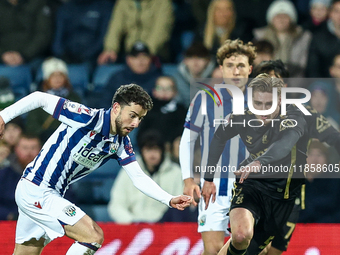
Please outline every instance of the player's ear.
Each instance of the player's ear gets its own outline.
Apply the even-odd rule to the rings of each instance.
[[[117,102],[115,102],[112,106],[112,111],[116,114],[118,114],[120,111],[121,107],[119,103]]]
[[[249,75],[251,74],[253,70],[253,66],[251,65],[250,64],[248,76]]]

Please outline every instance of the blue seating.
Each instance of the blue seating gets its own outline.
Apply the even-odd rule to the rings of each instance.
[[[177,68],[178,68],[177,64],[163,64],[162,66],[162,70],[164,74],[170,76],[174,76],[177,72]]]
[[[90,70],[89,66],[85,63],[86,64],[68,64],[67,66],[68,70],[68,74],[70,82],[75,92],[83,99],[84,99],[85,95],[85,93],[88,89],[90,81]],[[43,78],[42,68],[40,67],[38,70],[36,77],[36,83],[39,84],[42,82]]]
[[[22,65],[13,67],[4,65],[0,65],[0,76],[4,76],[8,78],[11,82],[11,86],[17,100],[29,94],[31,90],[30,88],[32,81],[32,75],[30,67],[27,65]]]
[[[94,72],[93,77],[93,82],[94,90],[96,91],[100,91],[105,87],[111,76],[121,70],[125,67],[125,64],[112,64],[108,65],[103,65],[97,66]]]

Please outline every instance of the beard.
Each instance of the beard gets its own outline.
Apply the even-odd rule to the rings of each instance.
[[[115,121],[116,131],[119,136],[127,136],[123,134],[123,131],[121,118],[121,114],[120,112]]]

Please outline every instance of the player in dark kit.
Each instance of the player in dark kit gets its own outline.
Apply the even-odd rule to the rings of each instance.
[[[326,118],[310,106],[306,106],[307,109],[312,115],[303,115],[307,124],[309,138],[313,138],[317,139],[321,142],[326,142],[329,146],[334,146],[340,156],[340,134],[329,122]],[[268,254],[273,255],[280,255],[282,252],[287,250],[288,244],[291,238],[298,220],[300,211],[301,209],[305,209],[304,198],[304,189],[305,185],[302,185],[300,196],[296,199],[294,207],[280,235],[278,235],[272,240],[270,249]],[[289,77],[289,72],[281,60],[271,60],[267,61],[262,61],[254,71],[254,77],[262,73],[266,73],[274,77],[285,79]],[[248,254],[256,254],[259,245],[253,239],[248,249]],[[250,157],[239,165],[243,167],[254,160]]]
[[[231,226],[232,240],[225,254],[245,254],[252,238],[260,245],[258,253],[273,239],[275,235],[280,234],[293,208],[295,199],[300,193],[301,186],[304,182],[304,176],[303,169],[306,162],[306,154],[309,137],[307,124],[301,111],[293,105],[288,107],[286,116],[280,115],[280,99],[274,107],[274,112],[268,115],[256,115],[247,110],[244,115],[230,115],[227,119],[229,123],[218,128],[210,145],[208,167],[215,167],[227,140],[239,134],[247,147],[250,153],[255,160],[242,169],[234,173],[240,177],[235,185],[234,195],[229,213]],[[260,74],[249,85],[253,90],[253,105],[256,110],[267,110],[271,108],[273,103],[273,87],[276,87],[280,96],[280,88],[284,85],[282,79],[272,78],[266,74]],[[202,194],[207,204],[212,194],[214,200],[216,190],[213,183],[213,174],[210,170],[205,176],[206,184],[203,188]],[[254,235],[254,225],[256,226]]]

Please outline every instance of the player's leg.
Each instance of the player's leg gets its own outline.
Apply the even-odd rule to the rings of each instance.
[[[232,240],[229,247],[230,254],[236,253],[236,254],[242,254],[241,250],[242,251],[246,250],[249,245],[251,240],[253,236],[253,230],[255,221],[252,213],[247,209],[239,207],[240,208],[233,208],[229,213],[231,229],[232,236]],[[240,251],[237,253],[234,251],[234,250]]]
[[[87,215],[86,215],[82,218],[72,226],[70,225],[65,225],[64,227],[65,231],[65,235],[77,241],[71,246],[66,255],[83,254],[94,254],[101,246],[104,240],[103,230]]]
[[[231,241],[231,238],[229,239],[228,240],[221,249],[218,254],[219,255],[226,255],[228,251],[229,246]]]
[[[16,243],[15,246],[14,253],[12,254],[17,255],[40,255],[44,247],[45,238],[42,238],[38,240],[36,240],[35,238],[20,244]]]
[[[221,196],[217,195],[214,203],[210,202],[206,211],[205,208],[205,202],[202,196],[199,203],[198,218],[199,225],[198,228],[198,232],[201,233],[202,239],[204,244],[204,248],[203,255],[216,255],[223,246],[229,221],[229,218],[227,214],[230,206],[230,196]],[[213,181],[218,188],[219,179]]]
[[[203,255],[216,255],[223,245],[224,244],[225,232],[223,231],[205,231],[207,232],[202,232],[201,234],[204,245],[204,250],[202,254]]]

